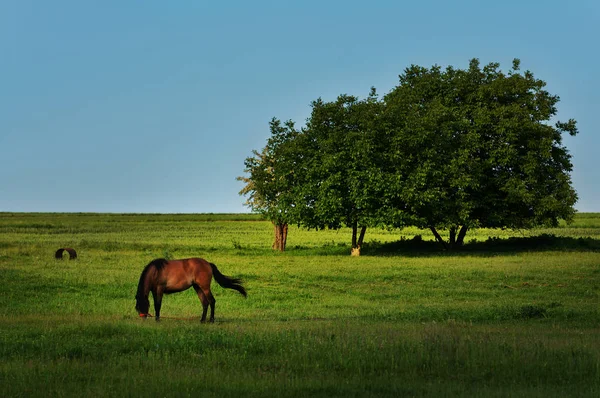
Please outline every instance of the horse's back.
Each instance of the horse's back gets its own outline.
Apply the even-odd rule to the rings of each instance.
[[[198,284],[204,281],[208,278],[209,282],[213,274],[211,265],[208,261],[202,258],[191,258],[187,259],[187,263],[190,268],[190,270],[194,275],[197,280]]]
[[[212,275],[212,269],[209,262],[202,258],[188,258],[186,259],[170,260],[168,263],[174,268],[180,267],[186,272],[190,273],[205,272],[209,271]]]
[[[212,276],[212,269],[209,262],[201,258],[188,258],[182,259],[170,260],[166,262],[163,270],[161,281],[165,287],[165,292],[171,293],[185,290],[194,285],[198,285],[204,287],[209,287]]]

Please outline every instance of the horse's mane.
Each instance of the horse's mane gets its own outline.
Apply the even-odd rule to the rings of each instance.
[[[150,270],[155,269],[159,271],[163,269],[167,262],[167,260],[163,258],[159,258],[152,261],[144,268],[142,272],[139,280],[138,287],[136,295],[136,299],[138,303],[145,298],[145,283],[147,275]]]

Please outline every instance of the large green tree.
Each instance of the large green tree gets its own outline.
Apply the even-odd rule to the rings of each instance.
[[[275,225],[276,237],[274,247],[282,249],[277,240],[285,242],[282,227],[292,222],[310,228],[338,228],[345,226],[352,228],[352,252],[359,255],[367,227],[381,226],[396,227],[411,225],[430,229],[438,241],[446,247],[462,246],[469,228],[526,228],[545,225],[556,225],[561,218],[568,221],[572,218],[577,197],[571,185],[572,158],[562,143],[562,134],[577,134],[575,120],[552,123],[556,115],[559,97],[546,91],[544,81],[537,79],[528,71],[521,74],[519,60],[514,60],[512,69],[505,74],[495,62],[482,67],[477,59],[472,59],[467,69],[411,66],[400,76],[399,84],[380,101],[374,89],[365,100],[344,94],[329,103],[319,99],[313,102],[311,114],[304,128],[297,130],[291,121],[283,124],[276,119],[271,120],[271,135],[265,148],[246,160],[247,184],[242,193],[250,194],[249,205],[267,216]],[[447,241],[442,237],[441,230],[450,231]]]
[[[376,136],[377,119],[381,112],[381,104],[373,88],[370,95],[363,100],[347,95],[341,95],[335,101],[327,102],[318,99],[312,103],[312,111],[304,128],[298,132],[291,121],[283,124],[275,118],[270,122],[271,136],[262,152],[255,151],[245,162],[247,177],[238,177],[247,184],[240,193],[248,196],[247,206],[263,214],[275,224],[275,247],[282,251],[281,242],[285,245],[285,232],[289,223],[293,223],[314,229],[350,227],[352,231],[352,254],[359,255],[367,227],[382,223],[375,215],[383,208],[380,201],[382,166],[380,142]]]
[[[288,225],[293,216],[293,204],[290,197],[295,178],[294,171],[294,158],[299,153],[290,147],[298,133],[291,120],[284,123],[274,117],[269,124],[271,135],[262,151],[252,151],[253,156],[246,158],[245,163],[245,170],[246,176],[236,178],[246,184],[239,193],[248,196],[245,204],[254,211],[262,214],[274,224],[274,239],[272,248],[281,251],[285,250],[287,239]]]
[[[573,207],[577,197],[571,185],[570,174],[572,167],[568,151],[562,144],[562,133],[577,134],[575,121],[550,123],[556,114],[559,97],[544,90],[545,82],[535,78],[531,72],[519,73],[519,60],[513,61],[513,68],[507,73],[500,71],[498,63],[491,63],[481,68],[478,60],[472,59],[468,69],[410,66],[400,77],[399,85],[384,97],[385,109],[384,125],[389,129],[390,142],[387,181],[389,202],[388,209],[395,216],[400,208],[413,225],[431,229],[437,240],[446,246],[461,246],[469,228],[478,227],[503,228],[526,228],[542,225],[556,225],[560,219],[570,220],[574,213]],[[449,241],[445,243],[439,232],[442,228],[450,231]]]
[[[381,112],[381,105],[373,88],[367,99],[360,100],[354,96],[340,95],[335,101],[327,102],[318,99],[312,103],[312,111],[302,132],[297,138],[294,148],[303,154],[298,160],[297,171],[303,175],[303,183],[296,185],[294,191],[295,203],[298,207],[297,218],[299,223],[309,228],[331,228],[336,229],[346,226],[352,228],[352,255],[359,255],[367,227],[376,225],[378,221],[374,215],[382,207],[379,199],[382,186],[380,182],[381,168],[376,131],[377,120]]]

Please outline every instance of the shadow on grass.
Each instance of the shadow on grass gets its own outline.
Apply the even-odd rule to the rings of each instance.
[[[552,234],[543,234],[538,236],[531,237],[489,238],[485,242],[472,241],[459,248],[451,250],[444,250],[440,244],[434,241],[425,241],[417,237],[410,239],[403,239],[399,241],[390,243],[370,242],[366,244],[361,254],[369,256],[416,256],[439,255],[480,255],[485,256],[499,254],[513,254],[527,252],[559,251],[594,252],[600,252],[600,240],[587,237],[588,238],[559,237]]]

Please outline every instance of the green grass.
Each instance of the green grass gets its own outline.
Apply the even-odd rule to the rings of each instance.
[[[572,225],[529,231],[470,230],[464,251],[444,253],[425,230],[368,230],[363,257],[349,257],[350,231],[310,231],[290,227],[287,253],[271,252],[272,226],[255,215],[62,214],[0,213],[0,385],[5,396],[493,396],[599,396],[600,388],[600,214],[579,214]],[[164,297],[161,323],[139,320],[133,306],[137,281],[143,266],[156,257],[180,258],[201,256],[217,264],[224,274],[244,278],[249,299],[212,284],[217,303],[215,325],[199,325],[200,305],[193,290]],[[61,247],[75,247],[78,260],[54,260],[54,252]]]

